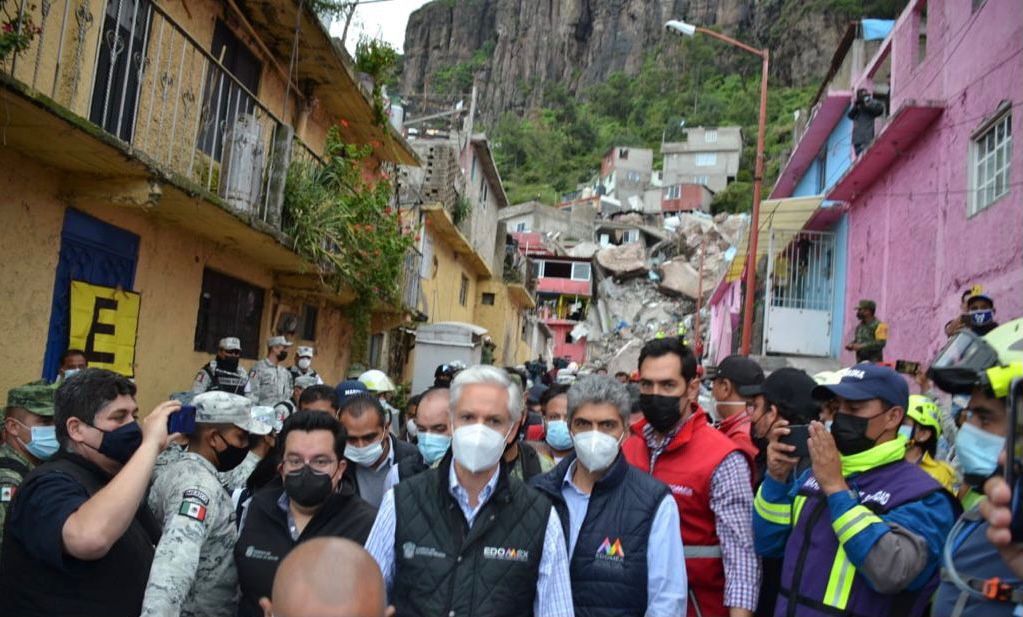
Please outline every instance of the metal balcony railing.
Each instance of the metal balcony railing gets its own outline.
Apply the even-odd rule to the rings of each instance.
[[[292,149],[293,130],[272,113],[245,84],[222,64],[223,47],[219,59],[152,0],[47,0],[37,3],[20,0],[16,27],[34,33],[27,47],[0,61],[0,70],[124,142],[165,171],[184,178],[221,197],[231,207],[279,228],[283,183]]]

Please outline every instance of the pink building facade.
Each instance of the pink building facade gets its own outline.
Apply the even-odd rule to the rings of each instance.
[[[877,301],[879,318],[890,325],[890,337],[884,359],[929,362],[945,340],[943,325],[958,314],[961,293],[977,283],[996,301],[996,319],[1002,323],[1023,315],[1023,138],[1023,31],[1023,12],[1018,1],[912,0],[863,74],[856,87],[889,94],[888,112],[876,121],[875,138],[825,197],[848,204],[849,252],[845,296],[850,306],[862,297]],[[851,340],[856,318],[848,309],[843,324],[844,339]],[[853,363],[851,352],[842,352],[843,364]]]

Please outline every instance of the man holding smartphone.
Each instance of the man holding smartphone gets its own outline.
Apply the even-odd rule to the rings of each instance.
[[[796,448],[779,441],[790,430],[782,419],[773,431],[768,449],[768,473],[754,501],[755,548],[762,556],[784,557],[780,592],[775,615],[832,612],[836,614],[922,616],[937,584],[941,549],[958,512],[954,497],[921,469],[904,461],[905,441],[897,432],[907,407],[908,387],[903,378],[890,368],[864,363],[847,370],[838,384],[818,386],[813,393],[818,400],[838,399],[839,408],[829,433],[820,422],[810,422],[808,446],[812,468],[794,477],[792,472],[799,460],[791,455]]]
[[[951,338],[932,364],[928,375],[940,389],[953,394],[970,395],[969,404],[964,412],[966,419],[956,436],[956,450],[966,483],[972,487],[963,502],[968,509],[956,524],[948,540],[950,560],[945,562],[941,585],[935,597],[933,616],[942,617],[955,615],[993,617],[1013,615],[1017,605],[1023,598],[1023,577],[1012,567],[1019,558],[1020,551],[1011,547],[1011,533],[989,524],[982,515],[988,507],[981,493],[986,481],[990,487],[1006,486],[999,476],[1007,434],[1015,429],[1007,405],[1008,389],[1013,379],[1023,375],[1023,319],[1017,319],[980,337],[970,330],[963,330]],[[1006,491],[995,490],[997,503]]]

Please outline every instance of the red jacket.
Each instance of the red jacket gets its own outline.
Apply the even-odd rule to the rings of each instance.
[[[718,426],[718,430],[726,436],[745,454],[750,465],[751,470],[755,470],[755,460],[760,450],[754,444],[751,437],[751,421],[748,413],[742,412],[734,415],[722,421]],[[751,474],[755,487],[758,480]]]
[[[643,435],[646,420],[641,420],[632,426],[632,434],[623,445],[623,452],[628,462],[668,485],[677,503],[682,523],[681,530],[685,553],[689,587],[694,594],[704,617],[718,617],[728,613],[724,603],[724,571],[714,512],[710,509],[711,480],[715,470],[727,455],[739,449],[731,440],[708,423],[705,411],[694,405],[693,415],[657,459],[654,468],[650,470],[650,453]],[[694,617],[696,607],[689,602],[688,617]]]

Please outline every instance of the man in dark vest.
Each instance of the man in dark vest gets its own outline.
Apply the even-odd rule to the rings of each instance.
[[[199,370],[193,383],[192,392],[197,394],[209,391],[223,391],[235,394],[242,394],[247,395],[251,393],[251,386],[248,373],[239,363],[241,352],[240,340],[235,337],[225,337],[219,341],[217,355]]]
[[[531,484],[552,498],[564,527],[567,539],[574,608],[579,616],[619,616],[676,617],[686,614],[687,586],[678,508],[667,486],[631,466],[620,453],[620,446],[626,434],[632,401],[624,384],[605,376],[589,375],[578,379],[567,392],[567,416],[575,448],[553,471],[533,479]]]
[[[397,439],[389,430],[388,415],[377,396],[367,393],[350,398],[341,408],[339,414],[348,436],[345,457],[351,463],[345,471],[346,480],[355,486],[359,496],[374,507],[378,507],[385,492],[385,482],[392,467],[408,459],[421,463],[421,456],[416,446]]]
[[[574,616],[565,539],[560,519],[545,496],[510,476],[501,459],[506,444],[518,437],[517,430],[523,411],[522,393],[505,372],[492,366],[476,366],[461,371],[452,382],[450,392],[453,428],[452,451],[438,466],[397,484],[385,495],[366,546],[379,565],[397,615],[406,616],[570,617]]]
[[[905,462],[906,439],[898,434],[909,398],[906,381],[890,368],[864,362],[846,370],[839,384],[817,386],[813,395],[820,400],[837,399],[839,407],[829,433],[821,422],[811,421],[807,443],[812,467],[800,474],[792,473],[799,459],[792,455],[797,447],[779,441],[791,432],[785,419],[778,420],[768,447],[768,471],[754,502],[755,541],[758,554],[784,558],[775,616],[877,615],[922,616],[937,586],[942,547],[958,512],[956,500],[918,466]]]
[[[149,414],[141,427],[137,421],[136,386],[124,376],[101,369],[86,369],[64,382],[55,393],[55,428],[61,451],[28,474],[16,495],[5,529],[4,551],[0,560],[0,591],[4,615],[23,617],[70,615],[78,617],[138,617],[156,545],[160,527],[143,501],[158,453],[167,446],[168,415],[181,407],[175,400],[162,403]]]
[[[422,459],[408,457],[392,466],[385,481],[384,490],[386,492],[399,482],[431,468],[437,467],[450,448],[452,432],[451,428],[450,391],[448,387],[434,387],[424,392],[420,397],[414,422],[416,427],[416,444]]]
[[[268,487],[256,493],[247,511],[234,552],[242,596],[238,610],[239,617],[263,617],[259,602],[262,597],[270,598],[274,579],[279,563],[298,545],[316,537],[346,538],[361,544],[365,542],[376,515],[375,509],[356,495],[353,486],[340,482],[347,463],[344,458],[346,434],[340,422],[330,415],[317,411],[300,411],[287,419],[278,438],[283,446],[279,473],[283,486]]]

